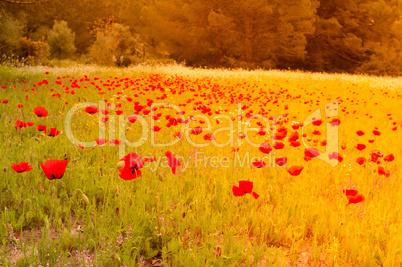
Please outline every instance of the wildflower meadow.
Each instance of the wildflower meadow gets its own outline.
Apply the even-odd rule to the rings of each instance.
[[[74,65],[67,67],[0,67],[0,193],[0,259],[3,266],[402,266],[402,188],[400,170],[402,143],[402,79],[398,78],[285,71],[194,69],[178,65],[158,66],[137,66],[126,68]]]

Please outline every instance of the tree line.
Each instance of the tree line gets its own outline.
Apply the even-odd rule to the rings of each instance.
[[[193,0],[78,0],[63,1],[59,0],[0,0],[0,55],[16,55],[30,57],[34,64],[41,56],[43,61],[49,58],[72,58],[83,57],[100,64],[123,66],[149,59],[172,59],[192,66],[260,68],[297,69],[317,71],[401,75],[402,68],[402,0]]]

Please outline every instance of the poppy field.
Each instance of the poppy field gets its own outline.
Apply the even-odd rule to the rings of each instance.
[[[216,70],[191,69],[180,66],[139,66],[122,69],[79,65],[65,68],[35,67],[16,68],[0,67],[0,151],[2,155],[0,173],[0,257],[2,266],[402,266],[402,191],[400,170],[402,143],[402,79],[351,75],[272,71]]]

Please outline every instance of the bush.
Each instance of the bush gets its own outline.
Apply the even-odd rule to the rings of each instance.
[[[60,59],[64,59],[69,58],[73,55],[76,50],[74,43],[75,39],[75,34],[69,29],[66,21],[55,21],[53,28],[50,31],[48,35],[48,41],[50,48],[50,52],[51,56]]]
[[[46,64],[48,63],[49,53],[49,46],[46,42],[40,41],[32,41],[32,40],[25,37],[21,37],[20,40],[21,51],[22,55],[26,60],[29,65],[35,65]]]

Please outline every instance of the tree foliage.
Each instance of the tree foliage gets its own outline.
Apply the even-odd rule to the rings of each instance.
[[[126,57],[132,49],[135,48],[135,39],[132,35],[129,27],[118,23],[113,23],[100,29],[96,30],[96,39],[94,43],[90,49],[90,53],[95,62],[106,65],[112,65],[116,64],[119,65],[123,64],[125,55]]]
[[[76,35],[75,43],[79,54],[87,53],[89,49],[98,63],[111,64],[113,56],[117,59],[133,52],[171,58],[194,66],[262,68],[294,68],[319,71],[364,72],[376,74],[385,74],[400,75],[402,71],[401,54],[402,39],[401,35],[402,7],[401,0],[216,0],[101,0],[73,0],[69,1],[55,0],[45,2],[37,1],[33,4],[18,4],[13,0],[0,2],[0,8],[7,17],[1,16],[0,26],[18,17],[27,19],[11,24],[18,28],[14,33],[36,40],[41,30],[51,28],[54,20],[65,20]],[[113,17],[113,23],[122,26],[120,30],[109,31],[93,34],[92,30],[97,27],[99,21],[106,21]],[[128,41],[121,41],[120,37],[128,32],[123,27],[129,27]],[[0,45],[6,45],[5,37],[0,32]],[[102,51],[102,44],[107,44],[109,48]],[[25,32],[21,33],[21,25],[25,25]],[[13,40],[19,39],[8,38],[8,45]],[[115,44],[113,40],[118,40],[119,44]]]
[[[20,47],[19,39],[23,36],[24,24],[23,20],[18,20],[11,15],[5,13],[0,10],[0,55],[12,53],[16,53]]]
[[[76,50],[74,43],[75,39],[75,34],[69,29],[66,21],[55,21],[53,28],[50,31],[48,35],[48,41],[50,48],[50,55],[59,59],[68,58],[72,56]]]

